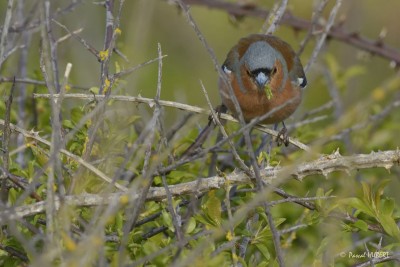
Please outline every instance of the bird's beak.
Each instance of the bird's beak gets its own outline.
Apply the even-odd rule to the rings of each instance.
[[[260,90],[264,90],[264,89],[266,85],[269,81],[269,77],[262,72],[260,72],[255,78],[257,84]]]

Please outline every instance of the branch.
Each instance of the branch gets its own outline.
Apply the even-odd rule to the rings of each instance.
[[[348,173],[353,170],[365,169],[382,167],[389,170],[395,165],[400,165],[400,149],[364,154],[359,154],[351,156],[343,156],[336,152],[314,161],[302,164],[295,168],[289,166],[284,168],[278,167],[269,167],[260,171],[260,176],[265,183],[270,183],[282,174],[288,174],[294,178],[302,180],[304,177],[308,176],[321,174],[326,176],[330,173],[337,171],[344,171]],[[227,182],[231,185],[248,184],[254,182],[242,172],[234,172],[224,177],[217,176],[206,178],[196,179],[195,181],[174,185],[168,187],[172,196],[193,195],[198,195],[213,189],[225,188]],[[129,198],[133,203],[138,198],[138,194],[111,193],[98,195],[92,194],[87,194],[75,196],[67,196],[64,198],[65,204],[76,206],[92,206],[107,205],[114,202],[118,198],[124,199]],[[0,225],[4,224],[8,221],[22,218],[44,212],[46,202],[42,201],[34,204],[11,208],[6,209],[0,212]],[[164,187],[151,187],[146,198],[147,201],[160,201],[167,198],[167,194]],[[58,210],[60,206],[60,199],[56,197],[55,206]]]
[[[9,30],[10,22],[11,22],[13,5],[14,0],[8,0],[7,9],[6,13],[5,18],[4,24],[2,32],[0,39],[0,69],[1,71],[1,67],[6,58],[5,55],[6,55],[7,43],[7,38]]]
[[[36,80],[28,78],[15,78],[15,80],[14,82],[14,78],[0,77],[0,83],[11,83],[22,84],[35,85],[42,86],[46,86],[46,82],[44,81]],[[74,85],[69,84],[70,87],[74,89],[88,90],[91,88],[89,87]]]
[[[4,173],[9,171],[9,144],[11,132],[10,126],[11,108],[13,100],[13,95],[15,87],[15,83],[13,83],[8,99],[5,102],[6,109],[5,112],[5,120],[2,139],[2,144],[1,149],[3,153],[3,166],[4,170],[0,178],[0,200],[2,204],[6,204],[8,201],[7,177],[8,176]]]
[[[190,112],[209,115],[209,110],[189,105],[171,101],[163,100],[159,100],[159,105],[163,106],[176,108],[181,110],[185,110]],[[141,97],[129,96],[111,95],[107,97],[107,99],[111,100],[122,101],[134,102],[147,104],[150,108],[154,107],[156,103],[154,99]],[[105,96],[103,95],[77,94],[63,94],[63,99],[71,98],[74,99],[85,99],[93,101],[105,98]],[[278,132],[268,128],[263,125],[259,124],[254,126],[254,128],[277,138]],[[310,151],[310,148],[306,145],[302,143],[297,140],[290,137],[289,140],[290,143],[299,148],[306,151]],[[227,114],[223,113],[219,115],[221,119],[232,121],[238,123],[237,119]],[[49,94],[33,94],[34,98],[42,98],[51,99],[52,96]],[[54,94],[53,97],[58,98],[61,96],[57,94]]]
[[[379,39],[375,41],[365,38],[354,32],[351,33],[344,31],[340,24],[336,26],[332,26],[329,32],[327,33],[329,38],[332,38],[366,51],[370,53],[387,59],[394,62],[396,65],[400,65],[400,51],[386,45]],[[264,19],[268,17],[269,11],[247,5],[244,5],[221,1],[213,0],[182,0],[187,4],[203,6],[214,9],[220,9],[234,16],[244,16],[259,17]],[[314,24],[310,21],[293,16],[290,12],[286,11],[282,17],[279,23],[290,26],[295,30],[300,30],[307,31],[315,26],[315,32],[322,32],[326,26],[322,24]]]

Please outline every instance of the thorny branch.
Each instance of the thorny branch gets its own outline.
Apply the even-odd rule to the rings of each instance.
[[[346,32],[340,24],[331,27],[330,31],[327,33],[328,38],[332,38],[356,47],[372,54],[380,56],[394,62],[396,65],[400,65],[400,52],[397,50],[384,44],[381,40],[374,41],[366,38],[355,32]],[[267,18],[269,11],[258,8],[254,6],[244,5],[225,1],[205,0],[184,0],[185,3],[192,5],[196,5],[205,6],[209,8],[223,10],[232,15],[237,16],[245,16]],[[279,23],[290,26],[295,30],[301,30],[306,31],[313,29],[317,32],[323,31],[326,26],[320,23],[314,25],[312,21],[299,18],[295,16],[288,11],[285,11]]]
[[[336,152],[333,154],[324,156],[316,160],[296,166],[278,167],[270,167],[260,170],[260,175],[263,181],[268,184],[278,179],[282,173],[287,174],[287,170],[293,170],[288,174],[296,179],[302,180],[306,177],[313,175],[321,175],[326,176],[332,172],[341,171],[348,173],[355,170],[374,168],[380,167],[389,170],[394,166],[400,166],[400,150],[387,150],[389,151],[374,152],[367,154],[358,154],[351,156],[343,156]],[[167,186],[172,196],[193,195],[198,195],[213,189],[225,188],[227,182],[232,185],[247,184],[254,182],[242,172],[234,172],[223,177],[217,176],[207,178],[203,178],[196,181]],[[111,203],[111,199],[119,198],[127,194],[122,192],[102,195],[92,194],[87,194],[76,196],[66,196],[65,200],[69,205],[84,206],[91,206],[106,205]],[[7,221],[37,214],[45,211],[45,202],[38,202],[34,204],[17,207],[13,207],[0,213],[0,224],[3,224]],[[167,195],[164,187],[151,187],[146,197],[146,201],[161,201],[166,199]],[[126,196],[133,200],[137,198],[137,194]],[[57,199],[55,206],[60,205]]]

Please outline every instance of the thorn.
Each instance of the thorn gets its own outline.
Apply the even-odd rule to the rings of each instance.
[[[382,28],[381,32],[379,34],[378,38],[375,42],[375,45],[378,47],[382,47],[384,46],[384,42],[383,41],[387,34],[387,30],[386,28]]]
[[[338,21],[336,25],[337,28],[343,28],[343,26],[347,19],[347,16],[343,14],[338,20]]]
[[[390,68],[394,69],[400,66],[399,65],[395,60],[392,60],[389,65],[390,67]]]
[[[242,9],[247,10],[255,10],[257,7],[258,6],[253,3],[250,3],[248,2],[240,5]]]
[[[383,167],[388,171],[389,175],[391,173],[391,169],[393,166],[393,165],[391,162],[390,164],[387,164]]]
[[[348,35],[351,37],[357,39],[359,38],[359,33],[358,32],[354,32]]]
[[[383,41],[381,39],[377,39],[375,42],[375,46],[379,47],[383,47],[384,45]]]
[[[301,33],[301,29],[298,27],[294,26],[292,27],[295,37],[298,38],[299,34],[300,31]]]
[[[288,16],[288,17],[292,17],[293,15],[293,13],[291,9],[286,9],[286,11],[284,13],[283,17]]]
[[[383,40],[387,35],[388,31],[387,28],[383,27],[381,30],[381,32],[379,34],[379,39]]]

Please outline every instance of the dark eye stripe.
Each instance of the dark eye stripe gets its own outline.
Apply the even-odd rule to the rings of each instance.
[[[253,77],[255,77],[260,73],[262,72],[263,73],[267,76],[269,76],[271,72],[271,70],[267,68],[260,68],[255,70],[254,70],[250,72]],[[273,74],[275,69],[272,72]]]

